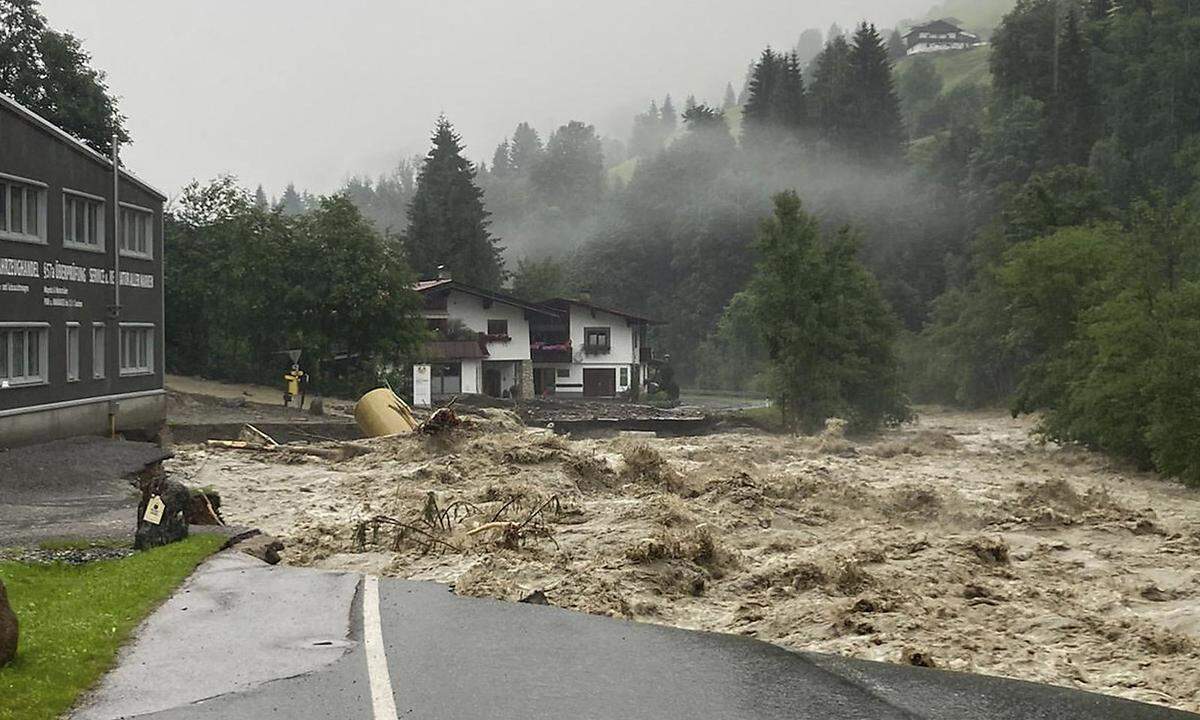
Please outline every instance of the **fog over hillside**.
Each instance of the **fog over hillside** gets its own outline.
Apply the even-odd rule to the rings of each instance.
[[[833,21],[848,29],[864,18],[886,27],[904,17],[922,17],[931,0],[832,0],[820,3],[758,0],[742,3],[664,1],[649,4],[622,0],[600,4],[538,0],[460,4],[290,1],[181,3],[131,0],[109,3],[46,0],[42,8],[53,26],[78,35],[119,96],[136,144],[127,149],[126,159],[144,176],[172,192],[190,180],[229,171],[278,195],[289,181],[318,194],[334,191],[351,173],[373,175],[393,167],[399,158],[425,151],[432,122],[443,111],[457,126],[473,159],[489,159],[494,146],[521,120],[549,129],[576,118],[595,124],[601,134],[625,139],[632,116],[665,91],[719,102],[727,82],[741,83],[748,63],[764,46],[791,47],[806,27],[828,28]],[[130,27],[137,27],[137,42],[131,42]]]

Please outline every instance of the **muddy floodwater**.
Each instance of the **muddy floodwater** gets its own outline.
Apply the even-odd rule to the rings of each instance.
[[[626,437],[576,441],[524,428],[507,412],[487,411],[447,437],[364,440],[373,452],[343,462],[191,447],[178,448],[169,470],[193,485],[219,490],[226,521],[258,527],[288,543],[283,562],[445,582],[459,594],[518,600],[540,589],[550,605],[648,622],[746,635],[793,648],[1026,679],[1200,711],[1200,608],[1196,568],[1200,550],[1200,494],[1082,450],[1037,442],[1031,421],[994,413],[961,413],[924,409],[919,422],[860,443],[831,432],[816,438],[771,436],[748,430],[689,438]]]

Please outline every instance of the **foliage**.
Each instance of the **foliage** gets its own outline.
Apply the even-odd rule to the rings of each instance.
[[[51,720],[67,713],[81,693],[90,688],[113,663],[119,649],[140,622],[173,592],[207,556],[218,550],[225,540],[222,536],[198,534],[178,543],[150,550],[123,559],[100,561],[78,566],[65,564],[29,565],[0,561],[0,577],[6,585],[8,596],[21,623],[20,647],[14,663],[0,670],[0,720]]]
[[[352,395],[374,383],[376,373],[413,349],[422,336],[417,320],[418,300],[410,288],[413,280],[396,243],[383,240],[344,195],[320,199],[315,209],[294,217],[262,210],[233,178],[224,177],[204,186],[194,182],[186,188],[166,219],[165,290],[168,368],[175,372],[274,385],[290,363],[284,351],[294,348],[304,350],[302,364],[320,392]]]
[[[91,67],[91,57],[74,36],[51,29],[40,12],[38,0],[0,0],[0,94],[5,94],[104,155],[110,154],[114,132],[120,143],[130,143],[130,137],[107,85],[105,73]]]
[[[744,290],[733,296],[717,323],[715,329],[699,348],[696,386],[706,389],[765,392],[769,390],[767,382],[768,357],[762,331],[754,315],[752,297]]]
[[[882,422],[901,422],[911,414],[899,389],[898,369],[893,347],[897,326],[872,277],[856,260],[857,240],[847,228],[823,238],[815,219],[802,210],[799,197],[792,191],[775,196],[775,216],[761,224],[758,243],[761,260],[748,287],[752,312],[763,332],[773,378],[774,392],[785,415],[809,433],[818,430],[828,418],[841,417],[856,431],[871,430]]]
[[[518,266],[511,279],[511,291],[514,296],[529,302],[537,302],[554,298],[571,297],[573,294],[565,266],[552,258],[526,258],[519,261]]]
[[[404,234],[404,246],[413,269],[422,277],[433,277],[442,265],[459,281],[485,288],[498,288],[504,279],[504,270],[497,239],[489,232],[489,214],[482,203],[483,193],[475,183],[476,169],[462,154],[461,140],[447,119],[438,119],[432,140],[433,144],[417,176],[416,186],[408,212],[409,225]]]
[[[594,208],[600,197],[603,189],[604,169],[602,146],[593,126],[577,121],[571,121],[551,134],[543,155],[533,167],[530,174],[533,188],[538,192],[547,205],[564,209],[570,214],[577,216]]]

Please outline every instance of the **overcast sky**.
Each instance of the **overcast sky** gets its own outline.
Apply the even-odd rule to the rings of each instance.
[[[576,118],[624,140],[631,116],[668,91],[681,103],[688,93],[719,102],[727,81],[739,88],[747,63],[766,45],[790,48],[804,27],[849,26],[864,18],[886,27],[903,17],[921,17],[935,0],[446,0],[422,2],[403,0],[112,0],[42,0],[43,10],[53,27],[79,36],[118,97],[135,142],[123,154],[133,171],[173,196],[188,181],[232,172],[250,187],[260,183],[274,196],[290,181],[319,194],[335,190],[351,174],[379,174],[407,154],[424,153],[434,119],[443,111],[461,133],[471,158],[490,161],[495,145],[523,120],[543,133]]]

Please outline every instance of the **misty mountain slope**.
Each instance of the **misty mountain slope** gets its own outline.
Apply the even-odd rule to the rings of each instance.
[[[1004,15],[1011,11],[1015,5],[1015,0],[945,0],[932,8],[926,16],[928,20],[951,18],[957,19],[966,30],[979,33],[985,37],[990,35],[992,30],[999,26]]]
[[[943,94],[965,84],[976,84],[989,87],[992,82],[989,64],[991,53],[991,46],[983,46],[964,51],[953,51],[922,56],[931,59],[943,83]],[[895,71],[897,75],[902,75],[910,69],[917,56],[910,56],[896,62]]]

